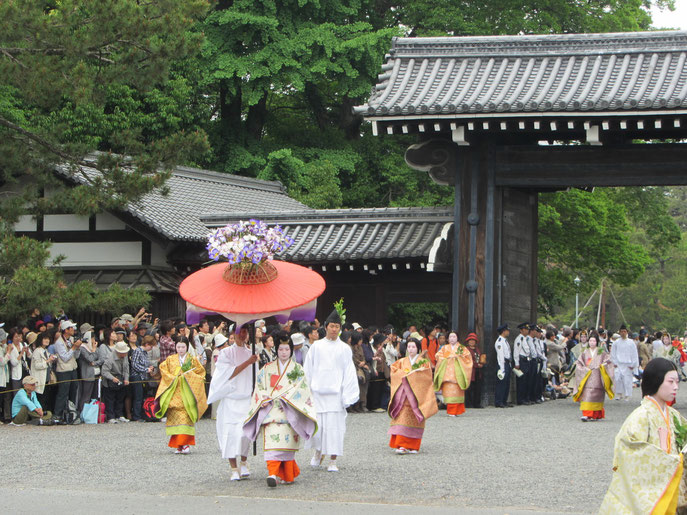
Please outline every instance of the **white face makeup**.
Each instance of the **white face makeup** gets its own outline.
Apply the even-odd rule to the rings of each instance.
[[[595,337],[591,337],[589,340],[589,347],[593,349],[597,347],[598,344],[596,339]]]
[[[186,355],[188,348],[187,344],[184,342],[178,342],[176,345],[176,350],[178,355],[182,357]]]
[[[407,353],[409,357],[415,357],[418,353],[418,349],[416,343],[413,341],[411,341],[407,343]]]
[[[458,341],[457,334],[455,333],[450,333],[448,337],[448,341],[451,345],[455,345]]]
[[[654,397],[667,403],[674,401],[679,389],[679,379],[677,371],[671,371],[665,374],[664,380]]]
[[[283,362],[284,362],[288,361],[291,356],[291,350],[289,345],[287,344],[280,344],[277,352],[279,360]]]

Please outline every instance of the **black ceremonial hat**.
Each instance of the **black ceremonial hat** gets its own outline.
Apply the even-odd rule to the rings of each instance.
[[[336,309],[334,309],[329,315],[325,321],[325,327],[330,323],[335,323],[340,325],[341,323],[341,319]]]

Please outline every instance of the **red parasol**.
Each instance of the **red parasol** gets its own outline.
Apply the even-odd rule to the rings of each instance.
[[[319,274],[303,266],[281,261],[274,260],[270,262],[276,270],[276,277],[260,284],[237,284],[226,279],[227,263],[219,263],[200,270],[187,277],[179,287],[180,296],[189,303],[188,317],[205,312],[218,313],[237,323],[237,329],[249,321],[270,316],[276,316],[285,320],[294,312],[303,313],[302,319],[313,319],[316,300],[325,289],[325,281]]]

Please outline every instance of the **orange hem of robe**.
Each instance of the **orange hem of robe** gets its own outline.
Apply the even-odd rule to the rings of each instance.
[[[389,446],[397,449],[402,447],[408,450],[414,450],[419,451],[421,443],[421,439],[413,438],[406,437],[401,435],[391,435]]]
[[[186,445],[195,445],[195,438],[193,435],[177,434],[171,436],[169,442],[168,446],[172,448],[177,448]]]
[[[459,415],[465,413],[465,408],[464,403],[450,403],[452,404],[447,404],[447,414],[452,415]]]
[[[284,461],[272,460],[267,460],[266,462],[269,475],[276,475],[284,481],[289,483],[294,481],[295,478],[299,476],[300,470],[295,460]]]
[[[589,418],[594,419],[604,419],[605,417],[605,410],[603,409],[601,410],[582,410],[582,415]]]

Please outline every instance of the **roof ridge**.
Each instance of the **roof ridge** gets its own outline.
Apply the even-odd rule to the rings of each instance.
[[[215,226],[237,220],[248,218],[259,218],[268,222],[290,224],[305,223],[313,221],[320,223],[331,222],[349,222],[353,223],[366,222],[377,222],[384,219],[393,220],[400,220],[421,217],[437,218],[442,216],[453,217],[453,206],[425,206],[423,207],[392,207],[370,208],[330,209],[315,209],[307,211],[280,212],[222,213],[210,213],[201,215],[200,220],[207,225]]]
[[[220,172],[192,167],[181,165],[176,167],[172,172],[172,176],[199,179],[216,179],[219,181],[213,181],[232,185],[280,192],[284,192],[287,190],[280,181],[269,181],[261,179],[237,175],[224,172]]]
[[[423,37],[397,37],[392,40],[392,46],[387,58],[396,58],[420,56],[424,58],[435,57],[491,56],[496,57],[505,54],[523,56],[548,55],[555,50],[555,55],[571,55],[593,51],[594,55],[620,53],[684,51],[687,44],[687,31],[681,30],[653,31],[579,34],[538,34],[518,35]]]

